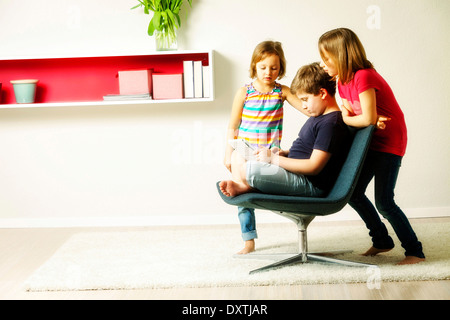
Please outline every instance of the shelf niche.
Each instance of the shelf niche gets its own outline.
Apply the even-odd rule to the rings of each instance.
[[[213,101],[214,97],[213,74],[212,66],[213,56],[213,51],[176,51],[172,52],[158,52],[149,54],[135,55],[80,57],[28,58],[0,59],[0,82],[2,82],[1,100],[0,108],[52,107],[101,105],[145,104],[154,103],[174,103],[208,101]],[[203,66],[209,66],[210,76],[209,74],[211,92],[210,97],[205,98],[166,100],[104,101],[103,96],[110,94],[119,94],[118,71],[126,70],[153,69],[153,73],[176,74],[183,73],[183,63],[186,60],[202,61]],[[29,104],[16,104],[12,85],[9,81],[20,79],[39,79],[35,103]]]

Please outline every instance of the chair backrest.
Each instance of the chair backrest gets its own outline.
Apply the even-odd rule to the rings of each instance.
[[[371,140],[375,127],[374,125],[364,128],[358,129],[354,135],[353,141],[346,159],[342,167],[339,175],[334,186],[330,191],[326,198],[331,199],[335,199],[336,201],[340,201],[346,199],[345,203],[350,199],[360,174]]]

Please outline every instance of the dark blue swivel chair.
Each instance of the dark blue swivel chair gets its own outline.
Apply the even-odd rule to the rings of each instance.
[[[323,197],[309,197],[276,195],[253,192],[233,197],[227,197],[221,193],[218,181],[217,186],[220,195],[225,202],[231,205],[252,208],[268,210],[272,211],[291,220],[297,225],[299,238],[299,250],[298,254],[290,254],[289,257],[264,267],[251,271],[251,273],[267,270],[297,263],[317,262],[326,263],[335,263],[348,266],[353,266],[366,267],[371,265],[367,264],[336,259],[326,256],[321,256],[319,252],[314,254],[308,252],[307,243],[307,228],[311,221],[317,216],[323,216],[332,214],[340,211],[348,202],[353,192],[361,171],[370,143],[375,126],[371,126],[361,129],[355,130],[353,141],[346,159],[343,165],[335,184],[327,196]],[[244,258],[256,258],[257,254],[249,254],[241,256]]]

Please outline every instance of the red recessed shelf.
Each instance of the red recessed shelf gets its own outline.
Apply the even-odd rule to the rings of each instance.
[[[183,60],[201,60],[203,65],[210,66],[211,89],[212,87],[212,51],[172,51],[138,55],[105,56],[87,57],[30,58],[0,59],[0,80],[2,87],[0,98],[0,108],[91,105],[103,104],[107,105],[116,104],[137,104],[161,102],[213,101],[213,93],[210,98],[167,100],[105,102],[102,97],[108,94],[119,94],[118,71],[125,70],[153,69],[153,73],[164,73],[168,74],[183,73]],[[10,81],[19,79],[39,79],[36,94],[36,102],[32,104],[16,104],[12,85]]]

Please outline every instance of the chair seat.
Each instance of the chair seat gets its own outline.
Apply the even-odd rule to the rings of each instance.
[[[322,197],[312,197],[292,196],[268,194],[253,192],[255,193],[247,193],[233,197],[226,197],[220,190],[218,181],[216,185],[222,200],[228,204],[243,207],[253,208],[274,211],[304,214],[309,214],[319,216],[323,216],[331,214],[341,210],[346,205],[347,201],[346,197],[342,198]]]

